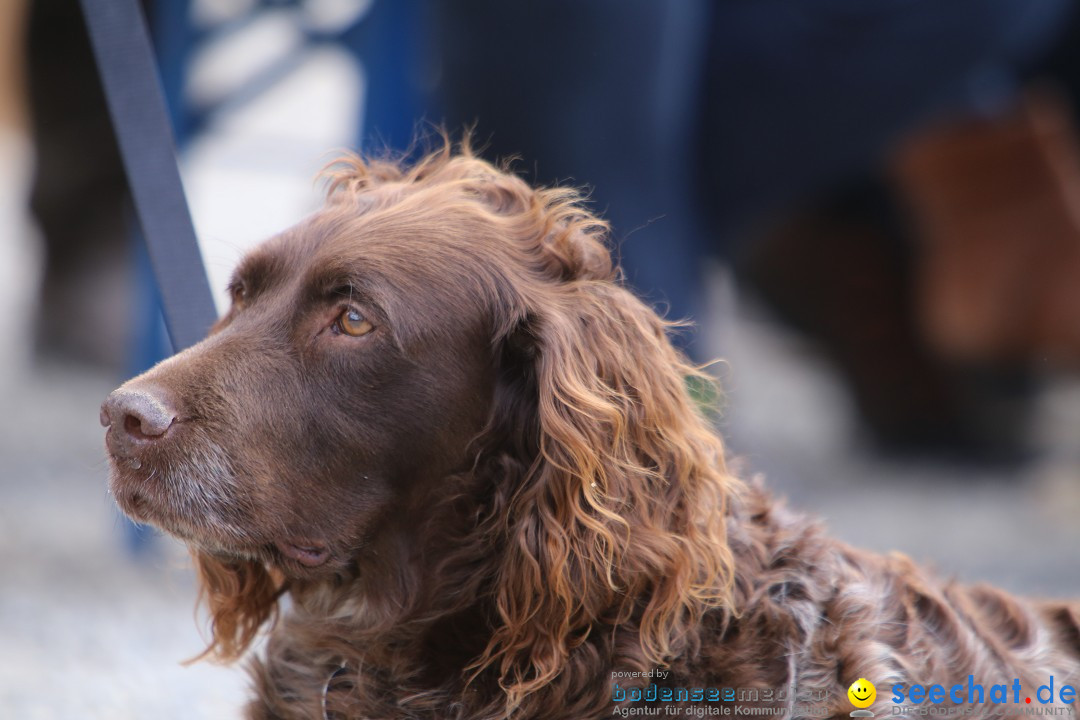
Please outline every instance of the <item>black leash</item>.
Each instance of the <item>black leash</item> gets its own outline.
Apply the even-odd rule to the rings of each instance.
[[[203,339],[217,315],[179,175],[174,142],[147,27],[137,0],[80,0],[135,207],[162,298],[165,320],[174,351],[179,351]]]

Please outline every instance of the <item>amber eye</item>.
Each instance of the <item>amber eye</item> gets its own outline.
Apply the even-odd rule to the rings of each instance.
[[[340,331],[350,336],[357,337],[365,335],[372,331],[375,327],[358,311],[351,308],[346,308],[337,318],[336,325]]]
[[[231,296],[232,302],[236,304],[242,304],[247,298],[247,289],[244,283],[238,281],[234,281],[228,286],[228,290]]]

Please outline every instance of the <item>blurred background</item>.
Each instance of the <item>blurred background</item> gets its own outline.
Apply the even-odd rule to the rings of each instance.
[[[320,206],[316,172],[344,148],[405,150],[426,123],[470,127],[487,158],[519,157],[517,168],[533,182],[587,186],[596,209],[610,220],[628,281],[667,316],[695,321],[677,340],[699,362],[715,358],[725,391],[719,423],[741,474],[763,475],[774,491],[824,519],[835,536],[880,551],[899,550],[961,581],[988,581],[1025,595],[1080,595],[1080,14],[1068,0],[774,0],[737,1],[553,0],[543,3],[455,0],[160,0],[145,2],[191,210],[219,309],[230,269],[246,249]],[[0,388],[6,409],[0,423],[0,716],[23,718],[234,718],[247,692],[242,670],[180,663],[203,648],[192,612],[195,591],[183,548],[119,517],[108,494],[98,404],[113,387],[170,352],[78,3],[73,0],[7,0],[0,4]]]

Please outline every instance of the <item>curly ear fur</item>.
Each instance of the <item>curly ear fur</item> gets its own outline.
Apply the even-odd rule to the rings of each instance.
[[[733,565],[726,541],[723,500],[730,489],[720,442],[688,393],[687,381],[710,379],[686,361],[668,341],[665,322],[613,279],[615,272],[602,242],[607,227],[579,207],[577,194],[563,190],[534,191],[541,209],[533,251],[543,283],[520,281],[526,318],[504,339],[502,377],[491,431],[502,438],[503,453],[527,459],[515,481],[496,482],[505,548],[494,587],[500,624],[474,671],[497,667],[510,711],[521,705],[527,695],[553,683],[570,687],[574,652],[589,637],[613,636],[606,648],[644,670],[662,664],[695,644],[694,626],[706,609],[726,605]],[[615,627],[637,629],[631,651],[614,640]],[[505,474],[506,455],[497,467]]]
[[[199,602],[206,605],[210,618],[211,640],[207,648],[192,661],[209,656],[221,661],[230,662],[239,658],[252,643],[263,624],[276,618],[279,598],[286,589],[282,579],[269,571],[262,563],[242,560],[222,560],[200,550],[193,549],[192,553],[199,583]]]

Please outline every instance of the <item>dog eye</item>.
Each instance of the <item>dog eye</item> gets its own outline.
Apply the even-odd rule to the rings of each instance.
[[[241,281],[237,280],[230,283],[227,288],[233,303],[237,304],[241,304],[247,299],[248,293],[247,286]]]
[[[338,330],[349,336],[358,337],[365,335],[372,331],[375,327],[358,311],[351,308],[345,308],[338,317],[335,323]]]

